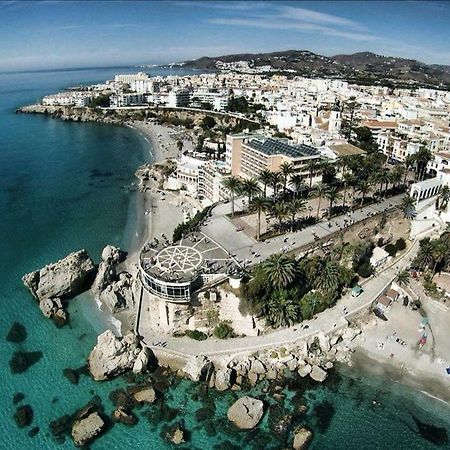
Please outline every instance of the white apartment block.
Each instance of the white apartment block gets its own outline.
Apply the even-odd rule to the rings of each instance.
[[[141,94],[130,93],[128,94],[118,94],[110,96],[110,107],[121,107],[136,106],[144,104],[144,96]]]
[[[45,96],[42,100],[42,104],[46,106],[68,106],[83,107],[88,106],[94,97],[93,93],[82,91],[71,91],[53,95]]]
[[[115,75],[114,81],[119,83],[123,83],[131,85],[133,82],[140,81],[149,81],[151,80],[149,75],[143,72],[137,72],[139,73],[129,74],[119,74]]]
[[[167,97],[167,106],[172,108],[179,107],[185,107],[189,105],[190,99],[190,95],[189,91],[180,89],[180,90],[176,89],[178,90],[174,90],[170,91]]]

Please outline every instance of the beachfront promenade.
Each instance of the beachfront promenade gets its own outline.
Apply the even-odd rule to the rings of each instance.
[[[320,240],[330,237],[341,230],[345,230],[345,225],[351,221],[355,224],[360,223],[367,219],[386,211],[392,210],[401,204],[404,194],[396,196],[356,209],[350,213],[334,217],[329,221],[325,219],[314,225],[298,231],[284,234],[264,241],[257,241],[242,231],[238,231],[227,215],[231,211],[230,203],[220,204],[214,208],[211,218],[207,219],[202,231],[226,249],[240,262],[250,266],[263,261],[273,254],[284,250],[293,251],[301,249],[316,242],[316,235]],[[242,210],[242,200],[236,201],[236,211]]]
[[[145,344],[154,350],[157,355],[171,355],[186,358],[198,355],[204,355],[210,357],[233,357],[240,354],[246,354],[265,349],[294,345],[307,338],[311,338],[321,332],[328,334],[342,328],[347,327],[354,317],[369,309],[372,303],[392,282],[398,272],[408,267],[417,253],[419,246],[419,236],[413,242],[408,250],[374,276],[366,280],[362,284],[364,291],[359,297],[353,298],[350,291],[337,302],[335,306],[322,312],[313,319],[294,326],[255,337],[244,337],[225,340],[210,338],[205,341],[196,341],[186,337],[178,338],[152,333],[141,325],[139,331],[143,338]],[[162,341],[167,342],[166,347],[155,346],[154,344]],[[144,311],[141,320],[141,324],[145,324],[146,319]],[[421,238],[435,231],[430,230],[422,234]],[[347,310],[344,315],[344,306]],[[308,324],[308,329],[303,327]]]

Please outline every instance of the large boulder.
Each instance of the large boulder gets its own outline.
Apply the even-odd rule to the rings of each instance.
[[[253,429],[259,422],[263,415],[264,409],[264,405],[261,400],[248,396],[244,396],[237,400],[228,410],[227,417],[232,422],[240,429]]]
[[[119,276],[118,280],[106,286],[99,296],[100,300],[113,312],[116,312],[134,307],[135,303],[135,293],[137,290],[137,279],[127,272],[122,272]]]
[[[251,372],[258,375],[262,375],[266,373],[267,370],[263,363],[258,359],[255,359],[251,361],[249,372]]]
[[[109,285],[116,279],[116,266],[124,260],[125,254],[119,248],[109,245],[103,249],[102,254],[102,261],[99,265],[96,278],[95,279],[91,289],[94,295],[98,295]]]
[[[109,379],[133,368],[137,355],[141,352],[135,336],[131,333],[123,338],[116,337],[111,330],[107,330],[97,337],[97,344],[90,353],[88,361],[89,370],[94,379],[98,381]]]
[[[148,347],[144,347],[139,353],[137,356],[135,361],[133,365],[133,373],[138,374],[142,373],[146,371],[148,366],[151,354],[151,352],[149,348]]]
[[[39,270],[24,275],[22,279],[24,283],[35,297],[40,301],[50,298],[66,298],[75,296],[89,288],[96,270],[96,267],[85,249],[70,254],[64,258]]]
[[[319,346],[320,348],[323,353],[327,353],[330,349],[330,341],[329,337],[322,332],[321,332],[318,335],[317,334]]]
[[[189,358],[186,364],[183,369],[183,371],[192,381],[196,382],[205,379],[208,373],[212,367],[212,364],[206,356],[201,355],[197,355],[197,356]]]
[[[75,445],[78,447],[82,447],[89,443],[97,436],[101,433],[105,425],[105,423],[101,417],[98,412],[94,411],[85,417],[74,421],[72,426],[71,435]]]
[[[295,430],[294,433],[293,449],[296,450],[304,450],[308,447],[310,442],[312,438],[312,432],[308,429],[304,427],[302,427]]]
[[[345,328],[342,332],[342,340],[347,343],[348,342],[352,341],[355,337],[361,333],[361,331],[359,328],[353,327],[347,327],[349,328]]]
[[[156,399],[156,394],[154,389],[149,387],[150,388],[145,388],[136,392],[133,394],[134,400],[135,400],[139,403],[153,403]]]
[[[318,366],[316,365],[314,365],[309,375],[314,380],[319,382],[323,382],[327,377],[327,372]]]
[[[217,391],[224,391],[230,388],[231,386],[232,369],[228,368],[226,369],[220,369],[215,372],[215,381],[214,385]]]

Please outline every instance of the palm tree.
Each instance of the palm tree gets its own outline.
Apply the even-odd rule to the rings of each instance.
[[[362,196],[361,198],[361,202],[360,207],[362,207],[367,194],[370,192],[372,185],[370,181],[366,179],[360,179],[362,180],[358,180],[357,188],[357,192],[360,192]]]
[[[441,200],[440,207],[442,209],[446,207],[447,206],[450,199],[450,188],[446,185],[444,185],[439,195]]]
[[[410,219],[414,217],[415,213],[415,206],[416,202],[415,201],[411,196],[407,195],[405,195],[402,200],[401,205],[402,210],[404,214],[404,217]]]
[[[312,187],[312,181],[315,173],[319,170],[320,166],[319,161],[316,159],[312,159],[307,162],[306,167],[309,173],[309,187],[310,191]]]
[[[339,263],[336,261],[328,259],[323,259],[319,261],[317,272],[317,277],[315,281],[315,287],[320,290],[326,293],[331,293],[335,292],[338,288],[340,284],[341,280],[340,281],[341,273]]]
[[[271,182],[272,178],[272,172],[270,171],[271,170],[265,169],[261,171],[258,177],[258,180],[263,184],[264,188],[263,187],[264,197],[267,197],[267,184],[268,186]]]
[[[278,227],[281,229],[283,221],[289,216],[289,213],[286,206],[286,203],[282,202],[275,202],[274,204],[273,202],[270,210],[270,214],[272,218],[273,217],[278,220]]]
[[[276,288],[284,288],[294,281],[297,273],[295,261],[294,259],[283,254],[272,254],[262,265],[263,269],[267,278],[268,282]]]
[[[241,184],[241,192],[247,196],[248,201],[248,205],[250,205],[251,199],[259,194],[260,194],[261,190],[260,188],[257,180],[253,178],[249,179],[245,179]]]
[[[291,178],[289,183],[293,188],[295,192],[295,196],[299,196],[298,195],[299,192],[303,192],[308,189],[307,188],[304,183],[303,178],[300,174],[294,174]]]
[[[178,140],[176,144],[177,146],[178,151],[181,152],[183,148],[184,144],[182,140]]]
[[[406,270],[402,270],[398,272],[395,278],[396,283],[400,286],[407,286],[409,283],[410,277],[410,273]]]
[[[405,173],[405,168],[401,166],[396,166],[392,172],[391,173],[391,183],[393,184],[394,188],[398,187],[398,186],[402,180]]]
[[[379,173],[378,180],[380,183],[380,197],[381,195],[385,196],[386,195],[389,183],[391,180],[391,175],[389,171],[385,169]],[[383,183],[385,186],[384,193],[383,191]]]
[[[294,169],[293,165],[286,162],[285,162],[280,165],[280,171],[282,175],[283,185],[283,192],[286,193],[287,184],[288,182],[288,178],[294,173]]]
[[[272,294],[267,304],[265,316],[268,323],[274,328],[290,326],[296,323],[300,320],[300,309],[298,304],[293,299],[289,292],[284,289],[277,289]]]
[[[321,203],[322,196],[323,196],[326,190],[326,186],[323,184],[319,182],[315,187],[318,195],[318,203],[317,210],[316,219],[320,219],[319,218]]]
[[[416,163],[417,171],[416,176],[418,180],[422,180],[425,176],[428,162],[432,160],[433,158],[431,151],[423,147],[421,148],[420,148],[418,152],[413,155]]]
[[[222,181],[223,186],[230,192],[231,208],[231,215],[234,216],[235,212],[235,198],[236,194],[240,191],[241,185],[241,180],[235,176],[231,176],[226,178]]]
[[[327,187],[324,193],[326,198],[329,200],[329,205],[328,216],[331,217],[332,213],[332,208],[334,203],[341,198],[341,195],[338,190],[337,187],[333,186],[328,186],[330,187]]]
[[[251,208],[257,211],[257,230],[256,239],[258,240],[260,239],[261,223],[261,212],[262,212],[268,209],[271,203],[269,198],[263,197],[258,196],[253,198],[250,203]]]
[[[403,184],[407,185],[406,184],[407,178],[410,168],[414,166],[415,162],[415,158],[414,155],[407,155],[404,162],[405,166],[405,171],[404,175]]]
[[[273,196],[275,197],[277,193],[278,186],[281,184],[282,180],[282,174],[279,172],[271,172],[270,183],[272,186],[273,192]]]
[[[441,241],[439,240],[435,240],[437,241],[433,241],[432,250],[432,254],[434,262],[433,269],[433,274],[436,273],[437,266],[443,262],[446,258],[448,254],[448,249],[446,245]]]
[[[354,182],[354,175],[349,172],[345,172],[342,177],[343,182],[344,186],[343,195],[343,208],[347,207],[346,206],[346,199],[348,187],[349,186]]]
[[[425,238],[420,241],[419,246],[419,251],[417,257],[415,258],[415,262],[421,269],[428,268],[432,266],[434,262],[433,249],[433,245],[429,238]]]
[[[294,231],[295,219],[297,215],[305,211],[306,207],[306,203],[305,200],[301,199],[294,199],[287,202],[286,207],[287,211],[290,216],[291,220],[291,231]]]

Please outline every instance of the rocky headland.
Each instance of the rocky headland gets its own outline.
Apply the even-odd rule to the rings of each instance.
[[[96,271],[96,267],[86,250],[81,250],[72,253],[55,263],[46,266],[39,270],[24,275],[22,279],[25,285],[39,302],[39,306],[44,316],[53,319],[57,325],[64,325],[68,320],[68,315],[66,309],[67,300],[76,296],[89,289],[95,276]]]

